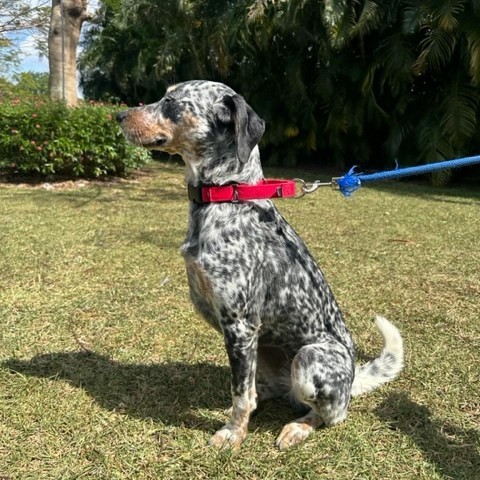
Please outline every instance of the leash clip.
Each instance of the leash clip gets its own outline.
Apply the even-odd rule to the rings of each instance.
[[[315,192],[319,187],[327,186],[336,187],[336,182],[334,185],[334,179],[329,182],[322,182],[318,180],[314,181],[315,182],[308,183],[302,179],[298,178],[294,178],[293,181],[300,185],[300,193],[293,197],[298,199],[302,198],[307,194]]]

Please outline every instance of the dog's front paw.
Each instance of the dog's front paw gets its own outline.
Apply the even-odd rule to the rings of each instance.
[[[219,430],[211,437],[208,444],[217,448],[239,448],[246,436],[246,430],[239,428],[227,423],[226,425]]]
[[[310,434],[313,429],[312,427],[304,423],[291,422],[285,426],[276,441],[276,445],[280,450],[284,450],[300,443]]]

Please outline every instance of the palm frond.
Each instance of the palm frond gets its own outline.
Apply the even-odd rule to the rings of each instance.
[[[384,17],[383,10],[378,3],[371,0],[366,0],[363,5],[361,12],[352,29],[352,35],[357,35],[362,37],[369,34],[380,26]]]
[[[455,35],[440,28],[426,28],[426,36],[420,43],[421,51],[414,65],[414,69],[415,73],[420,74],[427,70],[438,71],[450,61],[456,45],[457,39]]]
[[[421,26],[424,22],[426,15],[425,9],[423,5],[412,5],[404,8],[402,14],[401,31],[405,34],[412,34],[418,31]]]
[[[465,15],[462,19],[462,24],[467,40],[467,54],[469,58],[469,71],[473,84],[477,86],[480,85],[480,17],[469,15]]]
[[[467,35],[468,45],[470,56],[469,66],[470,66],[469,72],[472,78],[473,85],[480,86],[480,37],[475,36],[471,35]]]
[[[465,7],[465,0],[449,0],[440,2],[439,7],[435,10],[433,20],[437,23],[438,27],[448,32],[453,32],[459,25],[459,21],[458,16],[464,11]]]
[[[343,17],[345,12],[349,7],[347,0],[325,0],[324,5],[324,13],[323,11],[324,22],[327,26],[331,27],[339,23]]]
[[[261,21],[264,17],[266,9],[270,0],[255,0],[248,8],[247,17],[248,21],[253,22]]]
[[[287,0],[255,0],[247,7],[247,21],[252,23],[265,21],[267,16],[267,10],[271,7],[281,11],[290,9],[290,2]],[[303,7],[304,1],[298,2],[300,1],[294,2],[295,6],[295,10]]]
[[[323,12],[323,21],[327,31],[330,43],[335,48],[343,48],[351,37],[355,25],[356,17],[354,8],[349,3],[347,0],[326,0]]]
[[[419,133],[418,137],[421,148],[420,152],[422,157],[425,162],[433,162],[451,158],[455,155],[451,145],[444,135],[443,130],[440,125],[439,119],[435,112],[431,112],[425,116],[419,127]]]
[[[443,114],[440,122],[444,135],[449,141],[453,145],[458,148],[463,146],[465,142],[475,134],[477,127],[477,112],[480,96],[476,88],[472,87],[468,81],[464,81],[458,74],[449,85],[448,83],[444,91],[444,97],[440,107]]]
[[[375,60],[368,70],[361,90],[365,93],[372,88],[374,78],[377,72],[380,72],[381,77],[380,84],[383,90],[385,85],[389,85],[391,90],[394,95],[398,95],[402,89],[407,88],[412,79],[413,74],[412,69],[415,59],[414,51],[408,37],[401,33],[397,32],[387,37],[380,43],[375,52]]]

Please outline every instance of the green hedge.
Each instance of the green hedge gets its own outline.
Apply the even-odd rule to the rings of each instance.
[[[119,107],[97,103],[84,103],[75,108],[68,108],[63,102],[51,102],[41,99],[30,101],[22,101],[18,99],[9,99],[0,103],[0,173],[42,174],[54,174],[83,177],[98,177],[106,175],[123,175],[127,169],[137,168],[147,163],[151,156],[146,150],[135,147],[126,141],[114,119],[115,112]]]

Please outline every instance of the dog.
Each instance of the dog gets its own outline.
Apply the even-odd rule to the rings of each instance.
[[[231,369],[232,404],[229,421],[211,437],[209,444],[218,447],[239,447],[246,437],[249,419],[260,400],[289,395],[293,402],[304,407],[305,415],[285,425],[276,441],[277,447],[282,450],[300,444],[316,427],[336,425],[344,420],[352,396],[363,394],[396,377],[403,368],[403,341],[398,329],[383,317],[376,317],[376,325],[385,340],[380,356],[361,366],[355,366],[355,347],[338,305],[321,270],[294,229],[286,222],[270,199],[213,203],[191,202],[187,237],[181,249],[186,265],[191,298],[195,307],[208,322],[223,335]],[[190,81],[171,86],[159,102],[117,113],[117,119],[126,138],[136,145],[181,156],[186,164],[186,181],[190,188],[209,185],[256,184],[264,179],[258,146],[264,131],[264,122],[241,96],[224,84],[208,81]]]

